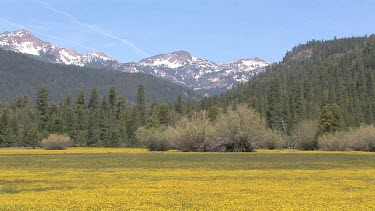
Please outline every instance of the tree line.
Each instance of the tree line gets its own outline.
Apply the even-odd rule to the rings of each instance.
[[[94,87],[87,98],[82,90],[74,99],[68,96],[60,103],[48,102],[49,89],[44,85],[37,90],[35,106],[27,96],[21,96],[12,104],[0,104],[0,146],[35,146],[42,137],[46,137],[50,134],[68,134],[75,146],[142,146],[154,150],[178,149],[184,151],[252,151],[258,148],[295,148],[305,150],[325,149],[330,150],[341,150],[352,149],[368,151],[375,151],[375,134],[372,129],[375,122],[375,36],[339,39],[328,41],[311,41],[304,45],[296,46],[292,51],[287,53],[282,62],[269,66],[264,73],[257,75],[249,81],[221,95],[207,97],[200,101],[188,100],[179,95],[174,103],[159,103],[154,99],[147,99],[144,85],[138,85],[135,100],[130,103],[112,86],[102,98]]]
[[[74,98],[67,96],[61,103],[53,103],[49,100],[49,93],[47,85],[39,87],[37,91],[35,104],[30,102],[28,95],[19,96],[14,103],[0,104],[0,147],[26,146],[33,147],[37,146],[42,138],[46,138],[50,134],[66,134],[71,138],[73,146],[93,146],[116,147],[132,147],[137,145],[135,138],[135,133],[138,127],[144,126],[151,127],[170,124],[177,119],[180,114],[192,112],[190,106],[186,106],[182,96],[177,97],[175,104],[161,103],[160,105],[155,99],[147,104],[145,87],[139,84],[137,91],[136,100],[135,104],[127,102],[124,96],[119,95],[115,87],[110,87],[107,94],[101,97],[96,88],[92,89],[87,99],[85,94],[82,90],[79,95]]]

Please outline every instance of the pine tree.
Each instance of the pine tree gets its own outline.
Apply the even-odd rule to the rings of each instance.
[[[120,147],[121,145],[125,146],[130,147],[130,144],[128,139],[127,122],[128,114],[127,110],[124,109],[121,113],[119,119],[119,124],[118,128],[119,136],[119,143]]]
[[[178,96],[177,102],[175,106],[175,111],[180,114],[184,114],[184,104],[183,100],[181,96]]]
[[[109,115],[110,110],[110,106],[107,99],[107,96],[105,95],[102,100],[101,106],[101,110],[106,114]]]
[[[82,90],[77,98],[76,103],[76,108],[78,109],[82,109],[86,108],[85,99],[84,93]]]
[[[294,101],[293,118],[295,122],[298,122],[303,119],[305,113],[304,104],[304,100],[302,91],[302,87],[301,86],[297,86],[295,90],[294,97]]]
[[[90,146],[94,146],[99,142],[100,138],[100,111],[96,110],[92,110],[90,113],[90,115],[88,116],[88,120],[87,139],[87,145]]]
[[[40,135],[38,130],[36,129],[38,128],[33,127],[31,128],[27,131],[26,137],[27,143],[28,146],[32,146],[35,150],[35,148],[38,144],[41,139],[41,135]]]
[[[14,133],[10,117],[9,112],[6,110],[5,110],[0,119],[0,146],[5,147],[9,147],[14,145],[15,141]]]
[[[98,94],[98,93],[95,87],[92,90],[91,94],[90,95],[88,106],[88,108],[94,109],[98,109],[99,108],[100,100]]]
[[[145,92],[144,87],[142,84],[138,86],[137,97],[137,102],[136,107],[138,111],[138,113],[140,117],[140,123],[141,125],[145,125],[146,123],[146,111],[145,96]]]
[[[159,117],[159,106],[155,99],[154,99],[150,105],[148,113],[147,128],[156,128],[160,126]]]
[[[62,116],[64,128],[64,133],[66,133],[70,135],[74,133],[76,126],[75,115],[72,109],[71,101],[72,101],[70,96],[66,96],[68,97],[65,97],[62,109]]]
[[[127,123],[127,127],[128,137],[131,143],[132,142],[133,142],[135,137],[135,133],[137,129],[137,128],[141,126],[141,119],[140,114],[137,108],[133,108],[131,112],[131,116],[128,120]]]
[[[327,133],[334,132],[342,130],[343,126],[343,119],[340,107],[338,105],[334,104],[331,104],[324,106],[320,115],[320,126],[322,130],[323,133]]]
[[[85,99],[83,91],[81,91],[76,101],[75,109],[76,123],[76,128],[74,129],[79,130],[77,131],[76,132],[76,136],[77,134],[80,136],[79,138],[85,137],[81,134],[79,134],[79,131],[83,131],[84,130],[86,129],[86,109]]]
[[[79,130],[77,131],[76,132],[76,133],[74,137],[73,142],[75,146],[81,146],[79,147],[87,146],[87,140],[86,133],[84,131],[80,130]]]
[[[37,95],[36,103],[38,114],[39,112],[39,122],[38,127],[40,131],[45,131],[47,130],[48,114],[47,115],[48,107],[48,90],[47,86],[42,86],[38,88]]]
[[[109,119],[108,114],[104,111],[106,110],[101,110],[100,113],[99,125],[100,131],[100,145],[103,146],[107,146],[109,142],[110,138],[110,130]],[[105,97],[104,99],[106,99]]]
[[[170,108],[168,104],[161,104],[159,107],[159,120],[160,124],[167,125],[168,125],[171,119],[171,115]]]
[[[207,114],[209,119],[211,122],[215,122],[220,112],[219,107],[215,106],[214,106],[209,109]]]
[[[18,97],[16,101],[16,107],[22,109],[20,108],[24,108],[28,106],[29,100],[27,95],[23,95],[19,97]]]
[[[64,122],[60,114],[56,111],[52,113],[49,122],[49,127],[48,131],[53,133],[62,134],[64,133]]]
[[[285,129],[284,124],[285,120],[283,118],[283,110],[284,106],[283,106],[281,97],[281,92],[280,79],[276,78],[272,80],[270,89],[269,90],[267,96],[268,107],[267,110],[267,120],[270,128],[272,128],[277,130],[284,131]]]
[[[116,90],[114,86],[111,86],[109,92],[109,103],[112,110],[113,110],[117,109],[115,108],[117,104],[117,97]]]

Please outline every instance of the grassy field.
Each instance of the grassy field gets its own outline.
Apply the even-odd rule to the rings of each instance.
[[[375,210],[375,153],[351,152],[309,152],[287,151],[260,151],[253,153],[193,153],[171,152],[149,152],[143,149],[73,148],[64,151],[28,150],[0,150],[0,210],[152,210]]]

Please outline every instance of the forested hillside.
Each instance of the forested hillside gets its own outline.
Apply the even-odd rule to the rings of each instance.
[[[27,55],[23,55],[8,51],[0,50],[0,102],[7,102],[14,101],[18,95],[28,95],[31,101],[35,101],[36,92],[37,88],[42,85],[48,86],[49,92],[49,99],[54,102],[60,102],[68,95],[72,97],[77,96],[82,90],[87,97],[90,91],[95,87],[100,95],[104,95],[111,86],[115,87],[119,94],[125,97],[127,101],[134,102],[136,95],[138,85],[143,84],[147,92],[147,98],[150,102],[153,98],[160,102],[172,102],[176,100],[179,95],[186,99],[198,97],[192,90],[181,85],[170,82],[166,80],[145,74],[126,73],[115,71],[108,71],[65,65],[42,62]]]
[[[266,118],[269,127],[290,133],[297,124],[305,119],[318,119],[323,106],[330,104],[337,104],[343,116],[344,126],[355,127],[361,124],[375,124],[375,35],[368,36],[320,41],[313,40],[305,44],[294,47],[292,51],[287,53],[282,62],[269,66],[265,72],[256,76],[249,82],[243,84],[225,94],[204,99],[202,103],[202,108],[208,108],[215,104],[225,107],[242,102],[249,104],[262,114]]]
[[[67,136],[74,146],[129,146],[146,147],[152,150],[162,150],[175,149],[183,151],[253,151],[259,148],[295,148],[305,150],[352,150],[375,151],[374,133],[375,113],[375,36],[368,37],[337,39],[329,41],[313,41],[297,46],[287,53],[282,62],[269,66],[265,72],[255,76],[252,80],[221,95],[205,98],[201,101],[187,100],[173,95],[182,93],[182,88],[152,77],[140,74],[135,75],[50,64],[45,64],[27,57],[2,51],[3,58],[14,62],[4,61],[6,65],[2,73],[8,77],[1,85],[3,93],[14,93],[18,87],[30,87],[44,79],[48,86],[40,86],[36,95],[29,96],[36,98],[36,103],[30,103],[27,96],[20,96],[10,104],[0,104],[0,146],[6,147],[17,146],[41,146],[41,140],[51,134],[61,134]],[[99,93],[95,88],[86,93],[86,97],[83,91],[75,95],[70,94],[95,86],[101,88],[111,86],[107,91]],[[178,101],[173,104],[161,103],[151,100],[149,92],[160,99]],[[61,88],[68,95],[64,99],[56,102],[48,101],[50,94],[58,100]],[[23,71],[10,74],[12,67]],[[130,95],[134,104],[125,104]],[[122,81],[135,88],[127,88]],[[161,92],[165,83],[167,92]],[[138,85],[142,81],[149,86]],[[11,100],[17,96],[8,96]],[[132,76],[127,81],[125,76]]]

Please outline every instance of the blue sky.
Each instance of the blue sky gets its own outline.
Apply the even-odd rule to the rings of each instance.
[[[180,50],[187,50],[194,56],[218,62],[228,62],[244,58],[258,57],[267,61],[276,62],[281,60],[286,52],[296,45],[314,39],[330,39],[334,37],[360,36],[375,33],[375,0],[354,0],[350,1],[320,0],[311,1],[293,0],[288,1],[266,0],[150,0],[12,0],[0,0],[0,32],[9,31],[25,28],[31,31],[38,37],[64,47],[72,48],[82,52],[97,51],[102,51],[123,62],[136,61],[152,55]]]

